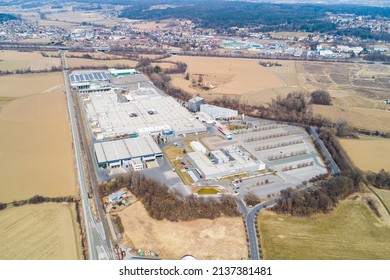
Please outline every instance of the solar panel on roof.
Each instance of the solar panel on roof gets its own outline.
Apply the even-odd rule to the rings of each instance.
[[[103,80],[104,79],[102,73],[98,72],[100,73],[97,73],[97,74],[99,78],[99,80]]]
[[[107,73],[102,72],[101,75],[102,73],[103,78],[107,80],[108,78],[106,74]]]
[[[89,78],[87,74],[83,74],[84,80],[87,81],[89,80]]]
[[[89,80],[93,81],[94,80],[94,76],[92,74],[88,74]]]
[[[74,82],[75,80],[74,76],[72,75],[70,76],[71,82]]]
[[[99,79],[96,73],[91,74],[93,75],[94,80],[99,80]]]
[[[80,82],[80,77],[77,75],[75,75],[76,82]]]
[[[80,75],[79,78],[80,76],[80,81],[85,81],[84,75]]]

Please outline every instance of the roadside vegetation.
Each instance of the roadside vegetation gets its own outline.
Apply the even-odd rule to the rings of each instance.
[[[252,206],[252,207],[260,203],[261,203],[261,199],[256,195],[252,193],[247,194],[244,198],[245,199],[243,199],[247,206]]]
[[[377,188],[382,189],[390,190],[390,172],[386,172],[383,168],[379,173],[375,173],[371,172],[367,174],[367,179],[369,182],[371,184]]]
[[[39,204],[49,202],[54,202],[58,203],[67,202],[75,202],[76,200],[75,198],[71,196],[55,197],[46,197],[38,195],[36,195],[28,199],[22,200],[14,201],[10,203],[0,203],[0,210],[6,209],[8,205],[13,205],[11,206],[17,207],[22,206],[28,204]]]

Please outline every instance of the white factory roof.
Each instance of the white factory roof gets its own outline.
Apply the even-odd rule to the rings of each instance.
[[[190,141],[190,145],[194,150],[195,151],[199,151],[203,153],[206,153],[207,151],[205,147],[198,141],[192,141],[191,143]]]
[[[201,152],[196,152],[188,153],[189,157],[206,176],[206,178],[217,177],[221,175],[225,175],[231,173],[231,174],[236,173],[241,171],[239,170],[256,169],[260,169],[261,164],[249,158],[247,159],[242,158],[239,154],[229,150],[231,156],[232,156],[237,160],[224,162],[219,164],[214,164],[206,155]]]
[[[120,190],[116,192],[111,194],[112,195],[108,195],[110,196],[108,197],[111,202],[114,202],[127,193],[125,190]]]
[[[205,126],[183,107],[179,104],[171,97],[167,97],[159,95],[146,95],[141,99],[134,99],[129,102],[118,103],[116,93],[111,92],[105,93],[94,93],[89,95],[91,101],[87,105],[88,119],[97,121],[99,128],[101,128],[104,136],[106,138],[123,134],[136,133],[143,135],[162,130],[174,130],[175,134],[180,134],[198,132],[206,130]]]
[[[149,136],[144,137],[130,138],[112,141],[109,141],[97,143],[94,144],[95,152],[99,163],[103,163],[108,162],[141,157],[151,155],[161,154],[162,152],[155,141]]]
[[[208,114],[215,118],[219,118],[234,117],[238,116],[238,112],[239,111],[226,108],[216,106],[208,104],[201,104],[200,107],[200,111]]]

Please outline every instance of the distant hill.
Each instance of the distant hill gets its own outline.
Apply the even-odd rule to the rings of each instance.
[[[322,32],[326,32],[334,30],[335,26],[327,20],[326,13],[331,12],[336,14],[347,13],[352,13],[358,15],[371,16],[390,17],[390,8],[361,6],[353,5],[329,5],[307,4],[283,4],[230,1],[216,0],[212,1],[208,0],[195,0],[191,1],[177,0],[146,0],[142,1],[129,1],[131,7],[124,9],[121,15],[123,17],[142,20],[159,20],[173,18],[188,19],[203,27],[217,28],[243,27],[250,26],[263,26],[261,31],[265,32],[281,30],[286,31],[304,30],[310,32],[317,31]]]
[[[4,14],[0,13],[0,23],[10,20],[14,20],[18,18],[17,17],[10,14]]]

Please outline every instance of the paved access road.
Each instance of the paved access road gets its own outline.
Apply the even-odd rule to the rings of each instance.
[[[71,124],[73,141],[76,162],[76,166],[81,195],[83,214],[85,226],[86,236],[88,247],[88,259],[95,260],[101,259],[103,260],[114,259],[114,255],[111,242],[107,233],[104,217],[101,216],[102,211],[101,207],[99,210],[100,203],[96,203],[100,218],[100,222],[96,222],[89,202],[87,180],[85,172],[86,168],[84,163],[80,137],[80,133],[78,127],[77,119],[75,115],[75,105],[72,98],[64,51],[61,54],[61,60],[63,68],[64,79],[68,104],[68,111]],[[95,195],[95,200],[99,200],[98,199]],[[94,175],[90,173],[92,177]]]
[[[261,203],[252,208],[247,208],[245,204],[241,198],[238,202],[239,208],[244,217],[246,225],[249,242],[249,246],[250,254],[252,260],[257,260],[261,259],[259,252],[259,244],[256,233],[255,220],[259,211],[264,208],[277,204],[277,199],[273,199],[273,200]]]
[[[325,156],[329,163],[332,170],[333,177],[334,176],[339,176],[340,174],[340,170],[339,168],[322,141],[319,137],[318,133],[317,135],[316,127],[311,126],[310,129],[310,134],[319,145],[324,156]]]

